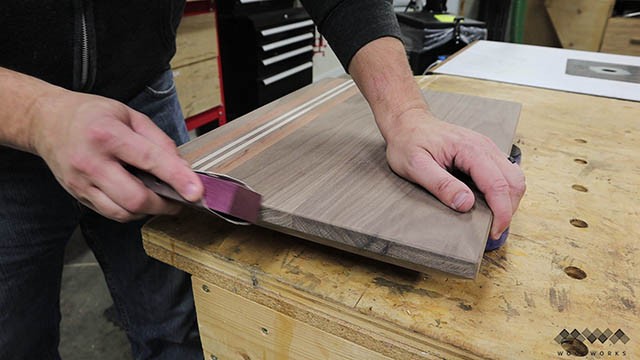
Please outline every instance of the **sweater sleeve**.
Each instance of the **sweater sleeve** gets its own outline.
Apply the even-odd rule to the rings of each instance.
[[[347,72],[351,60],[357,51],[368,43],[379,38],[389,36],[401,39],[400,29],[393,9],[392,0],[301,0],[302,4],[314,20],[320,32],[328,41],[343,66]]]

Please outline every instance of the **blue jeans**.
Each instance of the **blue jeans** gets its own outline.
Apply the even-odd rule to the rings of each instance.
[[[94,253],[102,269],[115,305],[132,346],[135,359],[203,359],[197,326],[190,281],[187,274],[147,256],[143,250],[140,232],[144,220],[122,224],[107,219],[81,205],[60,186],[42,159],[31,154],[0,146],[0,359],[60,359],[58,352],[60,315],[59,298],[64,250],[70,236],[78,224],[89,246]],[[182,114],[179,107],[171,73],[167,70],[127,105],[146,114],[178,144],[184,143],[188,138]]]

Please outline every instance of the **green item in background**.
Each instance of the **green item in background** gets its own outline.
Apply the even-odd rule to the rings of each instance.
[[[452,23],[454,22],[456,17],[455,15],[447,14],[436,14],[435,13],[434,18],[440,22],[447,23]]]
[[[524,25],[527,4],[525,0],[513,0],[511,10],[511,41],[515,43],[523,43]]]

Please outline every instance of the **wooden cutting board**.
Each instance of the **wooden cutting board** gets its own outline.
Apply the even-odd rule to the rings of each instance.
[[[325,80],[297,91],[190,142],[180,148],[181,153],[195,169],[227,174],[244,181],[264,197],[258,225],[418,271],[430,268],[473,279],[479,268],[492,220],[492,214],[485,201],[479,196],[473,209],[465,214],[451,210],[422,188],[399,177],[389,169],[385,156],[385,143],[377,128],[368,105],[352,81],[343,78]],[[491,138],[506,155],[510,149],[520,111],[520,104],[477,97],[427,91],[425,95],[433,112],[443,120],[473,129]]]

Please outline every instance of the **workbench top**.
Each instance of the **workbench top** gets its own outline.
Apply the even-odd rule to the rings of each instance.
[[[527,177],[528,190],[513,220],[506,246],[485,255],[476,281],[453,278],[441,273],[416,273],[261,228],[232,226],[210,215],[189,210],[176,217],[157,217],[143,228],[144,245],[149,255],[193,274],[196,297],[213,293],[237,301],[215,311],[223,300],[197,303],[198,313],[212,311],[242,322],[254,312],[241,310],[246,302],[279,314],[273,319],[253,319],[266,322],[255,333],[240,331],[236,334],[247,344],[245,349],[229,350],[220,358],[325,358],[333,356],[357,359],[371,358],[466,359],[560,358],[568,356],[555,339],[563,330],[622,330],[630,341],[583,341],[590,351],[624,351],[627,359],[640,357],[639,303],[640,285],[640,103],[442,75],[436,75],[417,79],[423,88],[521,102],[523,106],[515,142],[523,150],[522,166]],[[201,324],[202,342],[220,345],[234,341],[206,329],[214,323]],[[294,353],[300,340],[310,349],[325,344],[322,352]],[[260,337],[269,338],[272,352],[261,351],[258,347]],[[342,352],[341,338],[355,345],[354,349]],[[281,316],[292,321],[296,327],[277,325]],[[326,336],[318,339],[308,336],[315,331]]]

